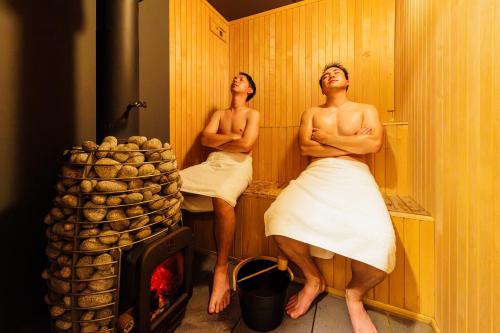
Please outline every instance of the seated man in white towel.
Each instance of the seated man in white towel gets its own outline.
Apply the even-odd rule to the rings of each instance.
[[[302,115],[299,134],[300,146],[303,155],[310,156],[311,162],[303,172],[284,189],[265,214],[266,236],[273,235],[279,247],[289,259],[296,263],[304,273],[306,284],[299,293],[291,297],[286,307],[287,313],[293,318],[298,318],[307,312],[314,299],[326,290],[325,280],[311,256],[330,258],[336,253],[352,259],[352,278],[346,288],[346,300],[354,332],[377,332],[363,306],[362,299],[366,292],[379,283],[393,270],[395,262],[395,237],[391,221],[382,197],[366,163],[366,156],[379,150],[382,142],[383,130],[376,108],[371,105],[352,102],[346,97],[349,83],[347,70],[339,63],[326,65],[319,83],[326,100],[324,104],[306,110]]]
[[[228,275],[228,257],[233,242],[235,229],[235,213],[234,209],[237,199],[245,190],[252,180],[252,148],[258,136],[260,115],[258,111],[250,108],[247,103],[256,94],[256,86],[250,75],[240,72],[233,80],[230,88],[232,96],[230,108],[215,111],[205,129],[201,134],[201,144],[214,149],[205,162],[180,171],[183,183],[181,189],[185,196],[185,200],[182,208],[192,212],[215,211],[215,236],[217,248],[217,259],[214,271],[213,287],[208,307],[208,313],[218,313],[226,308],[230,301],[230,289]]]

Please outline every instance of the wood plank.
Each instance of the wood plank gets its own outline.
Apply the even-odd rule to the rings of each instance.
[[[269,145],[269,142],[272,142],[272,128],[265,128],[260,132],[261,138],[261,142],[264,143],[261,151],[263,158],[260,164],[260,179],[272,181],[271,173],[272,167],[272,157],[273,151],[271,151],[272,145]]]
[[[248,69],[249,73],[253,78],[256,84],[258,90],[260,86],[257,80],[256,82],[255,72],[254,57],[254,22],[253,20],[249,20],[247,24],[248,24]],[[257,94],[254,97],[250,102],[251,107],[258,110],[260,112],[262,111],[257,108],[255,101]],[[260,89],[258,93],[260,94]]]
[[[270,103],[270,93],[272,89],[270,85],[270,24],[269,15],[267,15],[262,17],[263,21],[262,23],[261,38],[262,43],[263,41],[263,46],[261,49],[263,53],[260,55],[263,62],[263,67],[262,65],[263,73],[262,72],[263,78],[261,85],[264,92],[261,97],[263,97],[263,110],[265,110],[264,114],[263,125],[266,126],[271,126],[271,111],[269,107]]]
[[[287,91],[288,93],[287,85],[282,83],[287,82],[288,76],[287,57],[288,29],[287,16],[286,12],[282,12],[281,25],[281,29],[282,33],[281,38],[281,49],[280,51],[281,57],[282,75],[280,83],[281,83],[281,102],[282,108],[278,111],[280,114],[280,126],[285,126],[287,123],[287,112],[288,108],[287,101]]]
[[[434,225],[421,221],[420,224],[420,272],[421,270],[420,279],[420,313],[434,318],[435,313],[434,308],[435,304],[435,262],[434,239]]]
[[[187,112],[187,102],[191,99],[188,99],[187,93],[187,66],[188,68],[187,59],[188,45],[187,41],[188,29],[187,30],[188,25],[187,20],[188,2],[183,1],[181,7],[181,36],[182,40],[181,49],[181,62],[182,66],[180,76],[181,74],[181,94],[180,98],[181,106],[180,122],[178,124],[180,129],[181,128],[185,130],[180,131],[180,150],[183,158],[181,165],[185,165],[185,158],[187,151],[187,125],[185,116]]]
[[[286,165],[288,151],[285,149],[280,149],[278,155],[277,153],[278,159],[278,171],[279,169],[277,184],[278,182],[278,187],[282,187],[288,182],[287,173],[287,163]],[[279,139],[278,139],[280,143],[287,142],[287,128],[280,128],[279,133]]]
[[[400,125],[396,127],[396,142],[397,140],[395,155],[395,159],[397,172],[397,186],[396,191],[398,195],[407,195],[409,192],[408,167],[408,125]]]
[[[313,80],[321,76],[321,71],[320,67],[324,65],[318,63],[318,30],[320,29],[318,19],[317,20],[319,10],[318,3],[314,2],[316,3],[311,4],[311,14],[314,19],[312,21],[312,37],[311,44],[312,72],[311,76]],[[311,92],[311,106],[319,105],[321,93],[320,89],[316,90],[312,88],[318,86],[312,85]]]
[[[277,85],[276,74],[277,70],[276,61],[276,15],[272,13],[269,17],[269,81],[269,86],[268,91],[270,100],[268,107],[270,115],[270,126],[276,126],[277,122],[277,109],[275,108],[275,104],[277,93]]]
[[[412,213],[419,215],[425,215],[430,216],[430,213],[429,213],[423,208],[412,198],[408,196],[398,196],[404,203],[407,208],[408,206],[409,211]]]
[[[294,32],[293,28],[294,24],[293,11],[289,9],[286,13],[286,25],[287,23],[286,32],[286,63],[287,79],[288,87],[292,86],[292,90],[288,89],[286,91],[287,100],[286,101],[286,120],[285,124],[289,125],[293,124],[293,91],[294,69],[293,56]]]
[[[214,218],[212,213],[198,213],[196,214],[183,212],[183,218],[184,222],[193,229],[193,232],[195,240],[195,244],[196,248],[202,249],[210,251],[216,251],[216,245],[214,235]]]
[[[332,286],[334,283],[334,260],[332,259],[324,259],[313,257],[313,259],[317,265],[320,271],[324,277],[326,281],[327,285]]]
[[[299,91],[300,87],[299,66],[299,45],[300,32],[299,19],[299,12],[297,9],[293,9],[291,15],[293,22],[292,29],[292,33],[291,37],[293,37],[291,50],[292,52],[292,62],[291,60],[292,69],[291,73],[292,75],[291,88],[292,86],[291,99],[292,103],[291,107],[288,111],[292,111],[291,118],[291,123],[286,124],[289,125],[297,124],[299,120],[299,112],[303,111],[299,109]]]
[[[387,276],[379,285],[375,286],[374,291],[374,296],[373,298],[378,301],[385,303],[389,303],[389,276]]]
[[[313,75],[312,60],[312,23],[313,19],[312,14],[312,8],[309,4],[304,8],[306,9],[305,16],[305,92],[304,90],[305,98],[305,108],[312,107],[311,92],[312,94],[311,87],[313,87],[315,83],[312,79]]]
[[[260,255],[267,252],[267,241],[265,237],[263,218],[263,215],[268,206],[263,201],[256,198],[245,196],[246,202],[245,210],[242,219],[242,234],[246,236],[243,239],[243,257],[251,257]]]
[[[405,277],[404,289],[405,300],[404,307],[409,310],[420,313],[420,264],[420,228],[419,221],[413,220],[405,220],[404,235],[404,248],[406,253],[405,260],[405,271],[404,269]]]
[[[405,229],[405,221],[401,218],[393,217],[392,219],[396,237],[396,263],[394,271],[389,275],[389,304],[402,308],[405,306],[405,286],[406,282],[405,277],[405,249],[404,245]]]
[[[306,29],[306,10],[305,6],[298,7],[299,16],[299,20],[298,53],[298,83],[299,81],[298,90],[294,93],[298,95],[298,109],[297,116],[295,120],[295,124],[299,124],[301,114],[306,108],[305,94],[306,86],[306,70],[305,66],[306,54],[306,35],[305,37]]]
[[[333,259],[334,263],[333,272],[333,287],[340,290],[344,290],[347,283],[346,280],[345,267],[346,269],[346,258],[340,255],[336,254]]]
[[[385,193],[386,183],[386,149],[387,141],[386,126],[384,126],[384,137],[382,146],[379,152],[372,154],[373,160],[373,166],[374,172],[372,172],[377,183],[380,188],[382,193]]]
[[[396,212],[411,213],[411,211],[405,204],[403,200],[401,200],[399,196],[395,195],[389,195],[386,197],[388,197],[392,204],[391,206],[391,210]]]
[[[398,169],[396,164],[397,140],[397,128],[393,126],[386,126],[385,129],[386,138],[385,145],[385,191],[388,195],[392,195],[397,194]]]

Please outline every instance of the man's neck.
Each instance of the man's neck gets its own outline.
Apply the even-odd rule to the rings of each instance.
[[[325,104],[326,107],[339,107],[349,101],[347,97],[347,93],[345,89],[332,91],[327,95],[326,96],[327,98]]]
[[[246,106],[246,96],[242,95],[233,95],[232,98],[231,102],[231,106],[230,106],[232,110],[237,110],[242,108]]]

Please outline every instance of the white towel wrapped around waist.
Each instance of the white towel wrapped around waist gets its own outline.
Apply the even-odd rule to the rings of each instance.
[[[311,255],[328,259],[336,253],[365,263],[389,273],[393,270],[395,263],[395,236],[390,217],[383,199],[367,165],[360,162],[335,158],[324,158],[311,163],[304,171],[283,190],[264,215],[266,236],[275,235],[282,235],[311,245]]]
[[[206,161],[200,164],[181,170],[180,173],[182,180],[181,191],[185,194],[182,208],[192,212],[202,212],[213,211],[212,198],[216,197],[224,200],[234,207],[236,205],[237,199],[245,190],[252,180],[252,157],[247,154],[219,151],[210,153]]]

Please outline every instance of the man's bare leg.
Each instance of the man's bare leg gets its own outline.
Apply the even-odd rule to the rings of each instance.
[[[215,225],[214,229],[217,248],[217,259],[214,272],[213,286],[208,308],[208,312],[212,314],[221,312],[229,305],[230,299],[230,289],[228,271],[228,258],[234,238],[235,226],[235,215],[234,208],[225,201],[218,198],[213,198],[213,203],[215,215]]]
[[[353,328],[355,333],[373,333],[377,331],[363,305],[362,300],[366,292],[381,282],[382,282],[386,275],[386,273],[372,266],[358,261],[351,260],[352,278],[346,288],[346,301]]]
[[[325,280],[311,256],[309,252],[309,245],[287,237],[281,236],[274,236],[274,239],[278,246],[289,259],[299,266],[303,273],[306,279],[306,283],[299,293],[291,296],[287,304],[286,309],[287,313],[291,318],[296,319],[305,314],[316,297],[324,291],[326,287]]]

